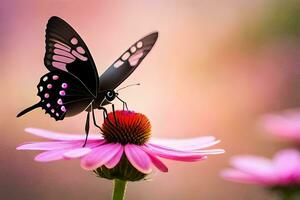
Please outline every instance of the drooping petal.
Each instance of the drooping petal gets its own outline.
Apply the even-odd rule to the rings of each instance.
[[[149,144],[145,145],[152,153],[160,157],[169,159],[174,160],[189,162],[193,162],[205,159],[206,158],[205,154],[200,153],[196,152],[190,152],[180,151],[168,148],[163,147],[156,145]]]
[[[46,151],[50,150],[61,149],[70,147],[75,146],[79,144],[78,141],[72,142],[74,141],[66,141],[68,142],[62,141],[52,141],[50,142],[35,142],[24,144],[20,146],[17,147],[17,150],[46,150]]]
[[[175,148],[179,150],[197,150],[209,147],[214,145],[220,142],[220,141],[215,139],[215,137],[211,136],[203,136],[205,137],[201,137],[186,139],[162,139],[152,138],[149,143],[151,144],[168,147],[171,148]]]
[[[131,144],[127,144],[126,146],[125,144],[125,153],[127,158],[132,165],[138,170],[143,173],[147,174],[151,172],[151,170],[150,166],[151,162],[150,158],[147,153],[144,152],[139,146]]]
[[[63,159],[63,154],[69,150],[71,149],[59,149],[61,150],[57,150],[47,151],[39,154],[35,157],[35,161],[42,162],[47,162],[59,160]]]
[[[261,178],[262,181],[268,182],[272,182],[276,180],[276,174],[271,160],[262,157],[254,156],[236,156],[231,159],[231,165],[237,169],[245,173],[251,174],[253,176],[257,176],[255,177]]]
[[[221,176],[226,179],[229,180],[241,183],[258,184],[262,183],[261,182],[260,179],[256,178],[256,177],[246,173],[236,170],[232,169],[228,169],[221,172]]]
[[[68,134],[56,132],[41,129],[33,128],[26,128],[25,131],[34,135],[45,138],[55,140],[64,140],[62,141],[71,140],[85,140],[85,137],[87,137],[83,134],[77,134],[79,135],[73,134]],[[90,140],[97,140],[102,139],[104,138],[100,135],[90,134],[88,138]]]
[[[115,156],[107,162],[105,164],[106,167],[110,169],[116,166],[119,162],[123,154],[124,150],[123,146],[121,146],[121,147]]]
[[[64,153],[63,156],[65,158],[71,159],[72,158],[79,158],[85,155],[86,155],[92,151],[93,150],[87,147],[83,147],[81,148],[73,149]]]
[[[119,152],[122,147],[122,145],[117,143],[110,143],[99,146],[91,150],[93,151],[88,154],[81,159],[81,167],[87,170],[92,170],[97,168],[103,165],[109,161]]]
[[[163,172],[168,172],[168,169],[166,165],[159,159],[148,149],[147,148],[146,146],[141,146],[142,149],[147,153],[150,158],[153,165],[158,169]]]
[[[300,154],[297,150],[291,149],[287,149],[285,150],[279,151],[274,157],[273,161],[275,166],[274,166],[280,180],[283,183],[295,182],[300,181]]]

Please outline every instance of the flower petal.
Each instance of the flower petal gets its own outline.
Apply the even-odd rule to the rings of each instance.
[[[39,154],[35,157],[35,161],[42,162],[48,162],[52,161],[59,160],[63,159],[63,154],[70,149],[62,149],[60,150],[47,151]]]
[[[221,176],[226,179],[229,180],[241,183],[257,184],[261,184],[260,179],[256,178],[256,177],[251,175],[237,170],[229,169],[221,172]]]
[[[85,155],[86,155],[92,151],[90,148],[84,147],[82,148],[73,149],[64,153],[63,156],[65,158],[70,158],[68,159],[75,158],[79,158]]]
[[[290,110],[292,111],[288,111],[281,113],[283,114],[267,114],[262,117],[261,122],[263,128],[269,133],[283,138],[290,139],[294,139],[299,140],[300,138],[300,114],[299,110],[293,110],[295,111]]]
[[[122,145],[117,143],[116,144],[112,143],[108,143],[110,144],[105,144],[95,148],[88,154],[81,159],[81,167],[87,170],[92,170],[97,168],[103,165],[109,161],[119,152],[122,147]]]
[[[85,137],[87,137],[83,134],[79,135],[75,134],[68,134],[56,132],[41,129],[33,128],[26,128],[25,131],[34,135],[45,138],[49,139],[58,140],[65,140],[63,141],[70,140],[85,140]],[[104,138],[100,135],[101,134],[97,135],[96,134],[92,135],[90,134],[88,138],[90,140],[96,140]]]
[[[300,154],[297,150],[293,149],[285,149],[287,150],[282,150],[277,153],[274,157],[273,161],[275,166],[275,169],[278,174],[281,183],[288,183],[293,182],[300,181]]]
[[[203,136],[205,137],[201,137],[186,139],[162,139],[152,138],[149,143],[161,146],[167,146],[165,147],[175,148],[181,150],[197,150],[209,147],[214,145],[220,142],[219,140],[215,140],[215,137],[211,136]]]
[[[123,146],[122,145],[119,151],[114,157],[107,162],[105,164],[106,167],[110,169],[115,167],[119,162],[123,154],[124,150]]]
[[[139,146],[131,144],[127,144],[126,146],[125,144],[125,153],[127,158],[132,165],[138,170],[143,173],[147,174],[151,172],[151,170],[150,166],[151,162],[150,158],[147,153],[144,152]]]
[[[74,142],[70,141],[72,142],[57,141],[53,141],[51,142],[36,142],[24,144],[20,146],[17,147],[17,150],[52,150],[61,149],[71,147],[79,144],[78,141]]]
[[[180,151],[164,147],[150,144],[145,145],[156,155],[160,157],[169,159],[174,160],[189,162],[193,162],[201,160],[206,158],[206,156],[204,154],[196,152],[192,152],[188,151],[189,152],[181,151]]]
[[[245,173],[247,173],[258,178],[261,178],[261,181],[264,181],[270,183],[275,181],[276,179],[276,174],[273,166],[271,160],[262,157],[254,156],[236,156],[231,159],[231,165],[233,166],[237,169]]]
[[[151,150],[150,150],[145,146],[141,146],[142,149],[147,153],[151,160],[153,165],[158,169],[163,172],[168,172],[168,169],[166,165],[160,160],[155,156],[156,155],[152,153]]]

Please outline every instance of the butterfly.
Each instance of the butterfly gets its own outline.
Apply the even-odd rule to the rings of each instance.
[[[87,111],[85,130],[87,137],[89,131],[90,113],[92,113],[93,121],[95,126],[101,129],[101,127],[97,125],[94,112],[94,109],[100,109],[107,115],[107,109],[103,106],[111,104],[114,111],[114,106],[111,102],[116,98],[123,102],[127,108],[126,102],[119,98],[118,94],[115,90],[139,65],[153,47],[158,37],[158,32],[154,32],[144,37],[136,42],[128,49],[99,77],[96,66],[89,50],[84,42],[76,31],[66,22],[57,16],[53,16],[48,21],[46,29],[46,50],[44,58],[44,64],[49,72],[41,77],[38,86],[38,95],[41,100],[32,106],[20,112],[16,117],[19,117],[35,109],[40,107],[46,111],[53,118],[57,121],[62,120],[66,117],[72,117],[84,111]]]

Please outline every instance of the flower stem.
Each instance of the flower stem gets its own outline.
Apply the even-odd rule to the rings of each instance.
[[[126,186],[127,182],[122,180],[116,179],[114,181],[114,188],[113,193],[112,200],[124,200],[125,193],[126,189]]]

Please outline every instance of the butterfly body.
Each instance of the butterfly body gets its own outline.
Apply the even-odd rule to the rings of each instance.
[[[86,45],[77,32],[65,21],[58,17],[54,16],[49,19],[46,30],[46,52],[44,58],[44,63],[49,72],[41,77],[37,87],[38,91],[37,95],[42,99],[39,102],[19,113],[17,117],[21,116],[34,109],[40,107],[46,111],[50,116],[56,120],[62,120],[66,117],[71,117],[84,111],[88,111],[87,122],[89,118],[89,113],[96,109],[100,109],[105,110],[104,106],[111,103],[118,94],[114,91],[137,67],[152,48],[156,41],[158,36],[157,32],[152,33],[139,40],[128,49],[99,77],[97,69],[90,52]],[[88,124],[85,129],[88,130]],[[95,125],[95,119],[93,115]]]

